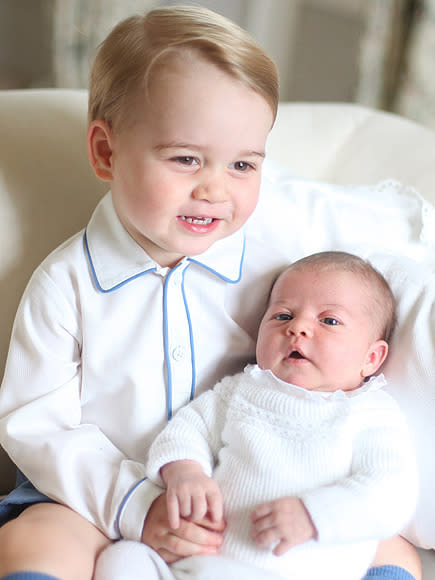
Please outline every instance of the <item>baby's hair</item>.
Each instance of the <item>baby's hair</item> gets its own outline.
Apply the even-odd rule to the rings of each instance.
[[[373,318],[379,329],[379,337],[389,343],[392,336],[396,322],[396,301],[389,285],[383,275],[367,261],[353,254],[340,251],[326,251],[313,254],[305,257],[291,264],[285,271],[294,270],[317,269],[326,270],[347,271],[352,273],[359,277],[362,283],[366,284],[370,293],[371,302],[369,311]]]
[[[273,61],[248,33],[230,20],[205,8],[190,6],[161,7],[142,15],[131,16],[118,24],[101,44],[90,73],[88,121],[103,120],[113,127],[125,117],[134,96],[142,89],[146,93],[153,69],[157,64],[162,65],[165,59],[173,54],[181,58],[194,54],[213,64],[263,97],[270,107],[275,119],[279,97],[279,87],[277,67]]]

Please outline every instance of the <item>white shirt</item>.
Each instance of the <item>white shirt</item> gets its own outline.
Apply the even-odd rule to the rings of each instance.
[[[73,237],[52,253],[35,272],[25,292],[16,317],[6,371],[0,395],[0,439],[15,463],[41,492],[81,513],[110,537],[140,538],[144,519],[150,504],[161,491],[145,479],[144,464],[148,446],[172,413],[215,382],[224,374],[236,372],[254,357],[256,328],[271,276],[257,283],[254,277],[263,276],[264,252],[260,264],[243,268],[250,289],[246,300],[236,291],[246,255],[244,234],[240,232],[217,243],[201,256],[185,259],[172,271],[156,265],[122,227],[108,194],[97,207],[86,230]]]
[[[393,399],[381,389],[385,384],[384,376],[374,377],[354,391],[314,392],[287,383],[251,364],[241,374],[223,379],[218,385],[179,411],[151,446],[147,470],[151,479],[162,485],[159,472],[163,464],[182,459],[200,462],[206,474],[214,476],[222,491],[227,526],[220,555],[269,570],[289,580],[322,578],[330,580],[360,580],[373,561],[378,541],[400,532],[411,517],[416,499],[417,483],[415,461],[405,420]],[[300,496],[314,523],[318,537],[292,549],[279,558],[273,555],[272,548],[258,548],[250,537],[252,511],[258,504],[285,496]]]
[[[239,371],[254,358],[256,333],[272,280],[282,267],[309,251],[345,247],[345,238],[337,240],[339,215],[327,235],[327,228],[320,231],[320,216],[334,211],[336,199],[345,196],[342,187],[334,197],[334,187],[325,186],[313,194],[305,184],[278,192],[273,183],[265,184],[258,209],[244,230],[220,241],[202,255],[185,259],[171,271],[158,267],[124,230],[114,211],[110,195],[106,196],[96,209],[85,232],[77,234],[52,253],[35,272],[25,292],[16,317],[9,356],[0,395],[0,441],[12,459],[40,491],[81,513],[110,537],[139,540],[148,506],[161,491],[145,479],[144,465],[148,447],[171,413],[224,376]],[[343,230],[352,231],[352,249],[367,238],[368,248],[385,247],[402,252],[408,247],[411,253],[428,249],[420,240],[420,220],[408,222],[406,207],[397,214],[402,216],[401,228],[396,222],[392,227],[400,233],[400,246],[388,228],[382,228],[379,241],[371,234],[373,206],[389,199],[395,192],[372,190],[372,206],[365,189],[348,193],[352,211],[345,215]],[[303,210],[309,197],[314,201],[311,208],[319,221],[319,232],[310,227],[311,212]],[[402,203],[403,191],[393,199]]]

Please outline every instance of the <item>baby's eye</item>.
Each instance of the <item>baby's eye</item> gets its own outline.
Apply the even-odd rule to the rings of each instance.
[[[336,319],[332,317],[323,317],[325,318],[321,319],[321,322],[327,325],[335,326],[336,325],[340,325],[341,323]]]
[[[293,317],[290,314],[286,313],[282,313],[275,315],[275,317],[274,318],[279,321],[287,321],[292,320]]]
[[[174,160],[175,161],[183,165],[188,166],[192,166],[196,164],[198,164],[198,160],[194,157],[190,156],[182,156],[178,157],[175,157]]]
[[[233,168],[239,172],[246,172],[250,170],[250,169],[254,169],[253,165],[249,163],[242,161],[238,161],[230,165]]]

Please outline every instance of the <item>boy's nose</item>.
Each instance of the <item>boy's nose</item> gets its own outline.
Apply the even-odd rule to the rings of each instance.
[[[225,179],[217,177],[206,179],[197,184],[193,191],[193,197],[198,200],[204,200],[213,203],[221,203],[229,200],[229,195],[225,181]]]

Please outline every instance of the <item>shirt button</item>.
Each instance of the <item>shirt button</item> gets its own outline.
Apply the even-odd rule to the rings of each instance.
[[[185,358],[186,354],[186,350],[183,346],[179,345],[172,350],[172,358],[176,361],[181,361]]]

